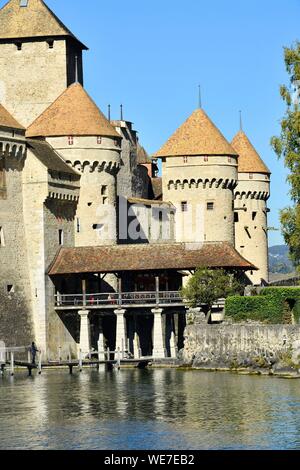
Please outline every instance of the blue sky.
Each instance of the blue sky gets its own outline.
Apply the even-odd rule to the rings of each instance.
[[[112,118],[119,118],[119,105],[123,102],[126,119],[134,122],[142,143],[149,153],[155,152],[197,106],[198,82],[202,87],[203,107],[227,139],[231,140],[238,129],[238,111],[243,110],[244,130],[272,172],[269,226],[280,228],[277,211],[289,204],[288,187],[285,181],[287,173],[282,161],[278,161],[269,145],[270,137],[280,131],[279,122],[285,110],[284,104],[279,96],[279,85],[288,80],[283,61],[283,46],[288,46],[299,38],[300,0],[184,0],[116,0],[112,1],[92,0],[46,0],[48,4],[62,20],[90,49],[85,55],[85,87],[105,113],[109,102],[112,106]],[[282,243],[280,231],[270,231],[270,244]]]

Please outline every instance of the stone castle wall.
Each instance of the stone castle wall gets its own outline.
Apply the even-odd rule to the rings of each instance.
[[[182,351],[182,359],[183,363],[194,367],[205,368],[223,368],[252,367],[256,364],[261,367],[270,367],[274,364],[282,362],[287,364],[291,363],[300,364],[300,325],[265,325],[261,324],[229,325],[216,325],[199,324],[186,326],[184,348]]]
[[[242,256],[253,263],[260,270],[246,274],[254,284],[260,284],[262,278],[268,282],[268,234],[267,211],[267,203],[270,193],[270,181],[268,176],[263,174],[252,174],[252,178],[249,177],[249,173],[239,173],[239,179],[238,184],[235,190],[235,197],[234,206],[236,215],[235,230],[236,249],[240,252]]]
[[[166,158],[162,165],[163,191],[163,200],[172,202],[176,208],[176,240],[185,242],[224,241],[234,244],[233,203],[233,191],[235,187],[237,178],[237,162],[235,157],[223,157],[209,156],[206,161],[205,157],[174,157]],[[183,211],[181,206],[183,202],[187,202],[187,211]],[[213,210],[208,210],[208,203],[213,203]]]
[[[24,165],[24,154],[20,155],[13,153],[5,152],[5,164],[6,198],[0,201],[0,226],[2,230],[2,242],[0,248],[0,340],[4,341],[7,346],[28,346],[35,337],[34,325],[31,306],[31,285],[28,273],[30,258],[27,248],[26,242],[23,206],[22,177],[22,173]]]
[[[0,90],[1,102],[6,108],[22,125],[26,127],[30,124],[64,91],[67,86],[67,52],[65,40],[54,40],[53,49],[49,48],[49,44],[44,40],[37,40],[34,42],[20,40],[21,50],[18,50],[17,45],[12,41],[5,44],[0,44],[0,63],[1,71]]]

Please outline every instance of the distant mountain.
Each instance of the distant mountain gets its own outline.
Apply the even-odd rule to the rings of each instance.
[[[289,248],[285,245],[277,245],[275,246],[269,247],[269,269],[270,273],[291,273],[295,272],[295,268],[292,262],[289,258]]]

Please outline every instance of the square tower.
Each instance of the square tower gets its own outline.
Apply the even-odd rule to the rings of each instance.
[[[82,51],[87,49],[41,0],[10,0],[0,11],[0,62],[1,68],[0,91],[0,101],[7,109],[25,128],[34,121],[68,86],[76,81],[83,83]]]

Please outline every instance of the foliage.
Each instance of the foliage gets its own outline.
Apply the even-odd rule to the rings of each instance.
[[[284,48],[284,57],[286,69],[290,77],[290,87],[283,85],[280,88],[280,93],[287,106],[286,112],[281,122],[281,132],[280,136],[274,136],[271,140],[271,144],[278,158],[283,158],[285,165],[290,171],[287,179],[291,186],[290,192],[294,205],[293,207],[287,207],[281,211],[281,218],[282,230],[285,241],[289,246],[292,260],[299,266],[300,260],[300,210],[299,206],[300,200],[300,42],[296,42],[295,46],[288,48]],[[295,97],[293,100],[292,91],[295,91]]]
[[[210,310],[214,302],[221,298],[225,298],[229,295],[241,292],[241,284],[232,276],[222,269],[218,269],[198,268],[193,276],[188,281],[185,287],[182,288],[182,294],[190,306],[195,307],[200,304],[205,304],[209,310]]]
[[[259,321],[272,324],[291,323],[293,316],[296,322],[299,322],[300,314],[300,288],[294,287],[267,287],[262,290],[260,295],[252,297],[231,296],[226,299],[226,315],[232,317],[234,321],[238,322],[248,320]]]

